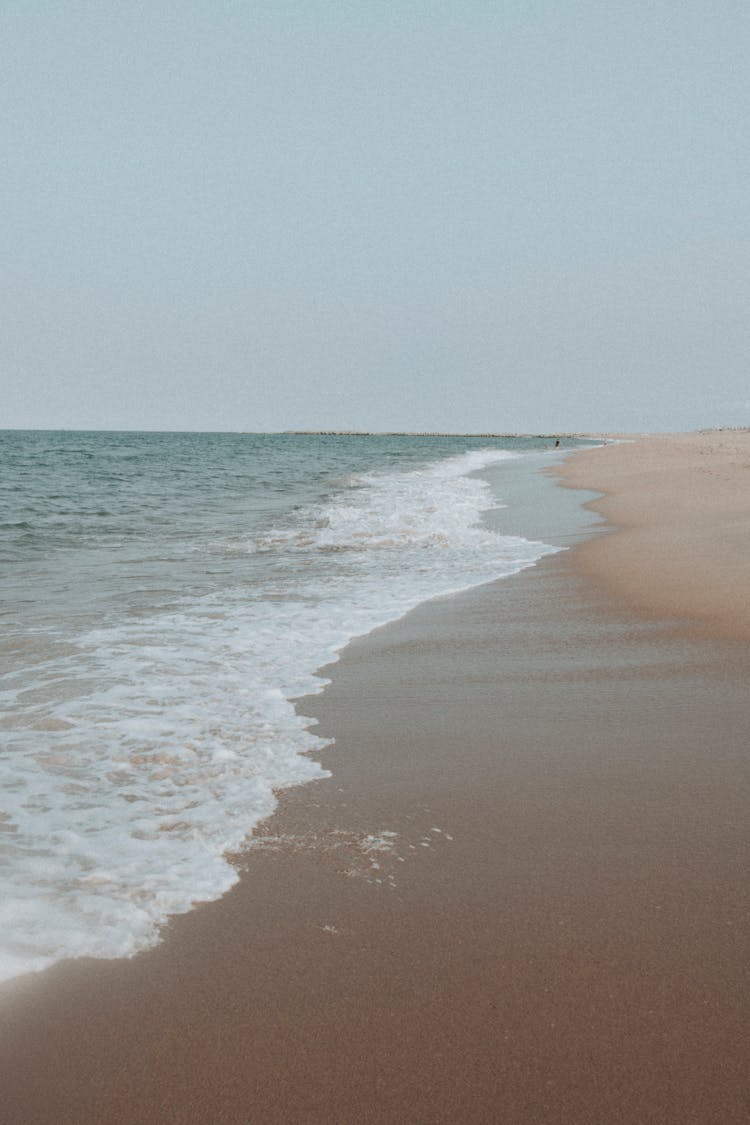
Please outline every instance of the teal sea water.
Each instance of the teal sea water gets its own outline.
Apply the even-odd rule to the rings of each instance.
[[[154,943],[166,917],[224,893],[237,878],[224,854],[241,847],[255,824],[273,810],[276,789],[324,775],[312,754],[321,743],[289,700],[323,688],[315,670],[331,661],[350,638],[397,618],[422,601],[516,573],[556,548],[542,533],[555,519],[545,516],[534,481],[554,455],[551,439],[397,436],[6,432],[0,442],[0,980],[68,957],[129,955]],[[506,492],[517,499],[500,516]]]

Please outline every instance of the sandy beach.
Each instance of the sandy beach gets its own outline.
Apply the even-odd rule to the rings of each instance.
[[[322,758],[332,777],[286,793],[252,849],[237,858],[241,882],[223,898],[172,920],[160,946],[131,960],[68,962],[0,989],[0,1121],[14,1125],[217,1123],[456,1123],[580,1125],[733,1125],[750,1117],[747,924],[750,911],[748,709],[750,610],[750,432],[722,432],[641,438],[573,455],[561,469],[564,485],[605,494],[593,503],[609,525],[586,542],[512,578],[431,603],[346,648],[325,692],[298,703],[335,742]]]
[[[685,621],[693,628],[700,624],[709,634],[750,639],[750,435],[747,430],[721,430],[633,439],[567,460],[561,478],[572,487],[593,487],[607,495],[592,505],[618,529],[617,537],[597,537],[576,554],[580,570],[617,595],[651,614]]]

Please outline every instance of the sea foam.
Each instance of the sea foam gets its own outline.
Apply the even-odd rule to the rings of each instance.
[[[274,810],[276,790],[327,776],[311,754],[323,745],[290,701],[325,686],[316,670],[334,660],[349,640],[402,615],[418,603],[516,572],[555,548],[489,530],[481,517],[494,503],[488,484],[473,473],[514,455],[500,449],[457,454],[417,469],[359,474],[334,484],[324,499],[294,508],[245,537],[241,532],[186,548],[231,561],[221,583],[198,595],[189,591],[159,610],[111,613],[97,626],[72,635],[40,629],[32,661],[7,679],[3,693],[5,749],[1,758],[3,803],[0,824],[4,869],[0,909],[0,977],[9,977],[71,956],[124,957],[153,945],[166,918],[226,892],[238,877],[226,855],[242,847],[253,827]]]

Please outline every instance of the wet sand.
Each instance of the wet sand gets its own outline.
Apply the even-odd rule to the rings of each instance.
[[[337,741],[323,756],[334,777],[285,794],[258,847],[238,859],[242,880],[225,898],[172,921],[162,946],[130,961],[69,963],[5,986],[0,997],[1,1121],[14,1123],[373,1122],[584,1123],[730,1123],[747,1121],[749,856],[748,645],[722,621],[709,636],[710,615],[681,603],[679,618],[605,579],[612,561],[594,565],[591,554],[604,542],[615,560],[627,530],[550,558],[514,578],[427,605],[347,648],[324,694],[299,703]],[[619,446],[572,458],[579,484],[602,489],[603,470]]]

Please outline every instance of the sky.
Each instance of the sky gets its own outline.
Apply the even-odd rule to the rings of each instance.
[[[662,431],[750,423],[750,9],[746,2],[517,0],[306,2],[0,0],[0,117],[4,153],[0,168],[0,428],[211,430],[359,429],[476,432]]]

